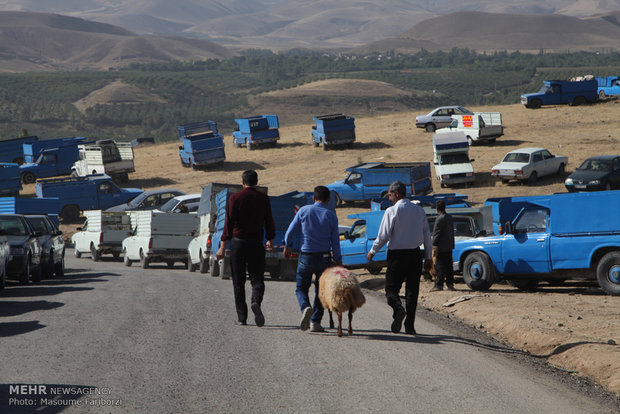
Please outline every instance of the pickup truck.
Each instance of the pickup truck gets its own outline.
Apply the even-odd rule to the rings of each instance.
[[[73,165],[78,158],[78,151],[77,144],[55,148],[51,148],[43,150],[36,161],[32,163],[25,163],[20,165],[21,179],[24,184],[32,184],[39,178],[55,177],[57,176],[70,175]]]
[[[327,185],[330,190],[334,191],[339,206],[344,202],[357,201],[369,201],[374,198],[385,197],[391,183],[398,180],[406,184],[407,194],[424,195],[433,191],[430,176],[430,163],[426,162],[402,163],[393,163],[373,162],[357,164],[346,169],[349,173],[347,178]]]
[[[23,137],[10,139],[6,140],[0,140],[0,162],[7,163],[13,163],[20,164],[24,163],[23,144],[32,143],[39,141],[39,138],[36,136],[29,136]]]
[[[620,204],[620,190],[595,193],[561,193],[545,196],[513,198],[514,202],[524,203],[516,217],[504,224],[504,234],[457,242],[453,254],[454,266],[462,272],[466,283],[472,290],[486,290],[499,280],[505,279],[520,289],[533,289],[542,281],[560,282],[569,279],[591,278],[597,280],[600,287],[608,294],[620,296],[620,214],[610,214],[609,207]]]
[[[249,151],[259,145],[267,145],[276,146],[279,139],[279,121],[277,115],[259,115],[246,118],[240,118],[233,120],[238,124],[232,135],[233,137],[233,142],[235,149],[244,144]]]
[[[168,213],[155,213],[151,211],[136,211],[129,213],[132,221],[133,234],[122,241],[122,250],[124,254],[124,264],[129,267],[135,261],[139,261],[142,268],[148,268],[152,262],[165,262],[168,268],[172,268],[175,262],[182,262],[185,266],[189,265],[187,250],[189,243],[197,232],[199,222],[196,215]]]
[[[59,199],[60,209],[60,216],[64,222],[74,222],[78,220],[81,210],[101,210],[124,203],[143,193],[142,189],[130,188],[119,188],[108,175],[103,174],[83,177],[75,177],[37,180],[36,187],[36,197],[55,197]]]
[[[475,176],[472,161],[469,157],[469,144],[465,133],[458,131],[450,131],[446,133],[435,133],[433,136],[433,145],[434,157],[433,162],[436,176],[439,181],[442,188],[449,186],[462,184],[466,186],[474,184]]]
[[[17,196],[22,189],[21,178],[20,172],[19,165],[15,163],[0,163],[0,196]]]
[[[355,129],[354,118],[340,113],[338,114],[323,115],[312,117],[316,124],[312,126],[312,140],[314,148],[321,145],[322,149],[326,150],[330,147],[338,145],[345,145],[351,149],[356,138]]]
[[[620,95],[620,77],[616,76],[608,76],[606,77],[596,77],[595,79],[598,85],[598,92],[599,98],[603,99],[608,96]]]
[[[205,121],[176,127],[182,144],[179,148],[179,155],[183,166],[198,169],[217,164],[223,164],[226,158],[223,137],[218,131],[216,121]]]
[[[61,148],[69,146],[71,147],[79,145],[85,141],[85,137],[72,137],[68,138],[63,138],[39,140],[32,142],[23,142],[23,150],[24,162],[29,163],[34,163],[45,150],[56,148]]]
[[[103,254],[111,254],[116,259],[118,259],[122,250],[122,242],[132,230],[130,217],[128,213],[124,212],[105,212],[101,210],[88,210],[83,212],[86,220],[82,226],[77,228],[78,231],[72,235],[72,242],[74,245],[74,255],[78,258],[82,257],[82,253],[90,253],[92,261],[99,261]]]
[[[446,132],[457,131],[464,133],[469,144],[487,142],[491,144],[495,143],[496,139],[503,135],[503,130],[501,113],[497,112],[477,112],[472,115],[452,115],[452,121],[447,127],[436,130],[435,134],[441,134]]]
[[[526,181],[531,184],[535,183],[537,179],[544,176],[557,174],[559,176],[563,175],[569,159],[565,156],[560,156],[552,155],[547,149],[541,148],[521,148],[507,153],[503,160],[492,168],[492,176],[498,177],[503,183],[507,183],[511,180]]]
[[[565,80],[552,80],[548,81],[543,81],[543,85],[537,93],[521,94],[521,102],[526,108],[537,109],[544,105],[556,105],[561,104],[580,105],[595,101],[598,97],[598,84],[596,80],[567,81]]]
[[[135,172],[133,146],[129,143],[122,143],[111,140],[99,140],[94,143],[96,144],[82,145],[78,147],[79,152],[78,159],[72,166],[71,171],[71,176],[85,176],[95,174],[106,174],[113,178],[117,183],[122,183],[127,182],[129,173]]]

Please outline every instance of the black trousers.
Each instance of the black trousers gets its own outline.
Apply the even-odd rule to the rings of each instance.
[[[419,290],[420,277],[422,272],[422,254],[420,248],[414,249],[388,250],[387,257],[386,284],[385,290],[388,305],[393,308],[393,315],[395,315],[396,311],[403,308],[399,293],[404,281],[405,283],[405,299],[406,301],[405,310],[407,314],[404,323],[405,330],[413,330],[414,326]]]
[[[453,265],[452,252],[451,251],[447,252],[437,252],[436,265],[437,279],[435,285],[439,287],[443,287],[444,280],[447,286],[453,286],[454,282],[454,276]]]
[[[239,321],[246,322],[248,313],[248,309],[246,301],[245,285],[246,281],[246,270],[252,286],[252,291],[251,302],[261,304],[263,299],[265,288],[264,279],[265,257],[265,250],[262,241],[231,238],[231,273],[234,292],[235,302],[236,309]]]

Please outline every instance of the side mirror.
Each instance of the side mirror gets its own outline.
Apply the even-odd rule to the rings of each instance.
[[[514,234],[514,227],[512,222],[509,221],[505,223],[504,228],[504,233],[507,234]]]
[[[77,227],[76,230],[79,231],[83,231],[83,228],[81,227]],[[61,234],[62,234],[62,232],[58,232]]]
[[[343,235],[345,239],[349,239],[350,237],[350,233],[347,229],[347,231],[345,231]]]

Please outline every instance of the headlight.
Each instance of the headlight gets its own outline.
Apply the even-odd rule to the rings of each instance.
[[[590,180],[588,184],[591,185],[598,185],[600,184],[600,180],[592,180],[591,182]]]
[[[569,178],[568,177],[565,181],[565,185],[573,185],[573,179]]]
[[[25,249],[22,247],[11,247],[10,250],[10,254],[13,255],[21,255],[25,254]]]
[[[469,177],[473,176],[473,173],[472,172],[468,172],[467,171],[466,176]]]
[[[441,175],[441,179],[446,179],[450,178],[450,175],[448,174],[443,174],[445,175]]]

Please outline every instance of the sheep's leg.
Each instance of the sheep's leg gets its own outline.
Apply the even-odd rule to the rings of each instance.
[[[330,329],[334,329],[334,324],[332,312],[331,310],[328,310],[329,316],[329,325]]]
[[[337,336],[340,337],[342,336],[342,312],[337,312],[338,318],[338,325]]]
[[[349,319],[348,334],[350,336],[352,336],[352,322],[353,312],[351,308],[349,309],[348,318]]]

